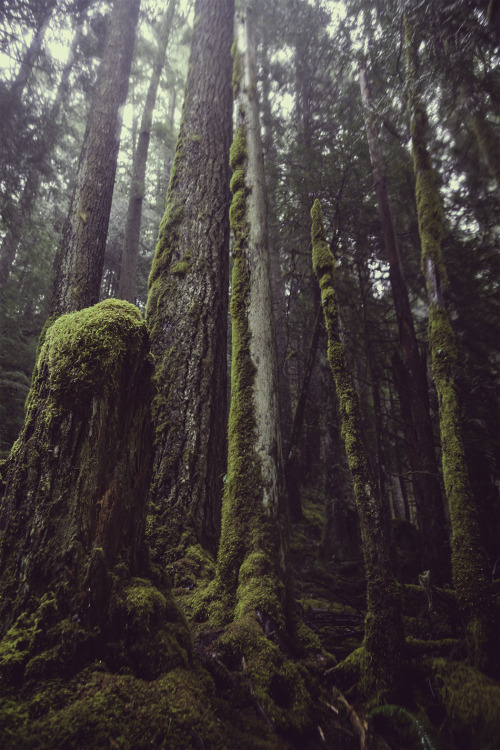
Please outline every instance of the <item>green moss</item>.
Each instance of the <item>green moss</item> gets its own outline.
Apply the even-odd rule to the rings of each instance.
[[[223,659],[232,669],[242,669],[242,677],[259,703],[265,714],[277,729],[301,731],[309,724],[312,705],[309,676],[303,666],[285,658],[279,648],[269,639],[264,634],[261,626],[253,616],[245,616],[227,626],[217,645]]]
[[[450,662],[442,658],[435,658],[426,663],[431,676],[433,690],[440,698],[446,710],[446,720],[455,738],[459,739],[461,747],[479,748],[492,750],[500,746],[500,686],[498,682],[463,664]]]
[[[257,611],[265,613],[282,632],[285,628],[285,622],[283,608],[283,603],[285,596],[285,588],[275,571],[270,570],[270,555],[262,550],[258,550],[249,554],[240,566],[235,611],[235,615],[237,619]]]
[[[344,440],[360,522],[367,583],[367,614],[365,622],[364,658],[361,663],[363,688],[366,693],[383,702],[395,688],[401,668],[401,655],[403,640],[403,628],[400,614],[398,588],[390,567],[388,541],[381,500],[377,492],[364,439],[359,401],[347,364],[338,324],[338,314],[334,289],[334,258],[326,242],[320,203],[316,200],[311,211],[313,267],[319,282],[328,338],[328,359],[334,378],[341,420],[341,435]]]
[[[127,302],[109,299],[89,308],[61,316],[48,328],[41,348],[37,368],[48,367],[51,396],[55,399],[70,399],[75,403],[88,399],[89,395],[99,392],[103,394],[116,390],[124,356],[140,349],[144,346],[145,325],[137,308]],[[32,407],[33,388],[27,400],[27,411]],[[39,370],[35,370],[34,381],[36,385]]]
[[[178,247],[179,243],[179,229],[184,217],[184,210],[175,197],[175,193],[170,194],[170,187],[167,199],[167,204],[165,212],[160,225],[159,236],[149,277],[149,286],[150,290],[159,279],[164,272],[168,269],[171,263],[172,256]],[[150,305],[149,301],[150,292],[148,299],[148,310]]]
[[[190,265],[187,261],[183,260],[176,263],[170,268],[170,273],[174,275],[184,276],[188,273],[190,269]]]

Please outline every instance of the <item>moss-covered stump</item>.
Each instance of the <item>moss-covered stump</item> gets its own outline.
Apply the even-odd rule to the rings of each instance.
[[[138,310],[128,303],[108,300],[93,307],[61,317],[49,327],[39,353],[26,408],[25,426],[11,453],[0,515],[0,670],[5,684],[72,673],[93,658],[103,659],[111,668],[128,667],[143,677],[153,677],[172,667],[189,663],[190,638],[187,627],[172,598],[167,582],[159,573],[154,582],[145,541],[145,505],[150,474],[152,435],[150,416],[151,365],[148,358],[148,334]]]

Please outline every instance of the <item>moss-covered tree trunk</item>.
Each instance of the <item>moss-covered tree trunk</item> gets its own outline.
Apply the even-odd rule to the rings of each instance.
[[[214,581],[208,591],[212,620],[227,625],[218,643],[219,651],[228,664],[242,669],[261,710],[273,727],[286,728],[303,726],[309,704],[301,671],[286,657],[285,642],[290,649],[292,633],[287,594],[287,521],[279,423],[277,369],[273,322],[264,171],[249,10],[239,19],[237,41],[234,48],[234,87],[238,114],[230,161],[233,172],[231,187],[233,195],[230,214],[235,239],[231,302],[232,335],[231,394],[228,437],[228,472],[223,499],[221,536]]]
[[[170,0],[165,15],[158,31],[157,49],[143,111],[138,140],[133,162],[131,183],[122,251],[118,297],[135,303],[135,293],[142,213],[142,208],[145,192],[145,184],[146,170],[153,114],[159,84],[165,61],[167,48],[171,34],[174,16],[178,0]]]
[[[228,443],[228,474],[223,500],[222,529],[217,565],[217,582],[227,599],[236,604],[236,617],[259,610],[279,627],[284,628],[285,518],[281,440],[279,425],[276,355],[273,326],[267,222],[266,194],[256,87],[254,53],[248,14],[240,19],[234,53],[234,84],[238,117],[230,159],[233,175],[231,181],[232,199],[230,217],[235,239],[231,302],[232,335],[231,396]]]
[[[198,542],[215,552],[220,528],[220,501],[225,471],[227,411],[226,400],[229,209],[229,151],[232,131],[231,46],[233,35],[234,0],[197,0],[188,77],[181,125],[163,220],[149,281],[147,315],[157,372],[153,415],[156,429],[154,472],[151,495],[152,509],[151,542],[156,558],[164,563],[176,553],[174,548]]]
[[[54,318],[61,314],[75,311],[94,304],[99,300],[106,242],[120,139],[122,109],[126,101],[140,0],[114,0],[107,36],[78,165],[74,189],[63,235],[63,242],[59,256],[55,287],[49,315]]]
[[[365,111],[365,122],[374,182],[387,259],[389,266],[389,276],[397,322],[401,355],[404,367],[399,380],[400,388],[405,390],[403,397],[410,406],[411,423],[408,432],[410,440],[409,450],[418,524],[423,536],[427,541],[423,558],[437,582],[447,578],[449,574],[449,543],[446,527],[444,506],[434,445],[434,439],[430,413],[426,370],[420,355],[400,253],[378,140],[378,133],[371,107],[370,92],[365,69],[360,68],[361,95]]]
[[[150,419],[151,371],[147,330],[138,310],[130,304],[109,300],[93,307],[60,317],[49,329],[39,354],[28,401],[24,428],[12,450],[0,512],[0,672],[7,682],[69,674],[98,657],[110,668],[130,667],[140,676],[152,677],[171,667],[188,663],[189,633],[161,575],[154,585],[145,538],[146,499],[151,467],[152,428]]]
[[[460,610],[465,624],[469,660],[479,668],[495,672],[499,669],[499,642],[498,619],[489,578],[489,564],[481,539],[477,512],[469,481],[461,432],[460,413],[454,377],[457,354],[455,337],[443,298],[446,276],[441,253],[441,239],[443,231],[443,215],[437,179],[427,146],[428,119],[424,102],[420,90],[416,35],[409,21],[405,20],[408,89],[411,121],[411,135],[416,185],[416,201],[422,252],[422,266],[426,282],[429,310],[429,340],[434,381],[438,395],[443,474],[449,506],[452,531],[452,577]]]
[[[360,522],[367,586],[367,610],[361,667],[365,691],[378,701],[382,701],[395,692],[400,674],[403,643],[403,630],[397,585],[390,563],[388,527],[370,464],[362,429],[359,400],[346,361],[338,323],[338,312],[334,288],[335,261],[326,241],[320,204],[316,199],[311,213],[312,221],[313,266],[320,285],[323,308],[328,337],[328,357],[334,378],[341,418],[341,429],[354,486],[354,491]]]

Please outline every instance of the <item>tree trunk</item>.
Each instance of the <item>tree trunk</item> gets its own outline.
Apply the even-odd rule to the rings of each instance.
[[[468,477],[460,425],[460,413],[454,376],[457,352],[454,334],[443,298],[443,288],[446,283],[446,274],[441,254],[441,240],[443,229],[443,215],[437,180],[427,146],[428,118],[418,84],[418,40],[407,19],[405,19],[407,66],[412,148],[416,181],[416,200],[419,230],[422,248],[422,265],[425,277],[429,308],[429,338],[433,375],[438,397],[444,482],[449,504],[452,532],[452,576],[459,606],[466,628],[466,640],[469,659],[478,668],[498,674],[499,668],[498,616],[487,572],[490,568],[480,535],[477,512]]]
[[[36,60],[40,53],[45,35],[47,31],[53,12],[57,4],[56,0],[49,0],[46,5],[41,14],[31,42],[23,57],[16,77],[12,83],[10,89],[10,96],[20,100],[34,66]],[[2,112],[1,121],[3,128],[8,120],[10,108],[6,107]]]
[[[145,193],[145,182],[148,153],[153,115],[159,83],[165,62],[167,48],[170,37],[177,4],[177,0],[170,0],[162,23],[158,32],[158,44],[151,77],[145,101],[137,147],[134,155],[131,184],[122,252],[119,289],[118,296],[133,303],[135,298],[136,277],[143,201]]]
[[[231,150],[230,162],[233,173],[231,184],[233,195],[230,214],[235,239],[231,302],[232,332],[231,400],[229,423],[228,470],[223,500],[222,525],[215,580],[209,590],[212,617],[228,623],[218,643],[219,654],[229,663],[242,662],[252,693],[258,697],[259,709],[275,728],[300,728],[303,724],[308,700],[303,675],[294,663],[284,655],[292,642],[291,624],[288,618],[287,573],[288,541],[279,423],[278,390],[266,210],[266,195],[258,109],[254,54],[247,10],[239,25],[237,42],[234,48],[234,85],[237,109],[236,131]]]
[[[156,428],[154,473],[151,494],[153,521],[150,540],[156,559],[164,564],[182,541],[181,547],[198,542],[215,553],[220,529],[220,506],[225,470],[227,413],[226,400],[229,209],[229,154],[232,126],[231,65],[230,51],[233,34],[233,0],[197,0],[183,120],[178,139],[165,210],[149,281],[147,315],[157,373],[153,416]]]
[[[121,112],[126,99],[133,52],[140,0],[115,0],[110,18],[107,38],[77,170],[75,188],[71,202],[58,264],[55,289],[50,312],[52,318],[95,304],[99,298],[106,242],[119,147],[121,126]]]
[[[39,187],[43,162],[49,158],[56,144],[59,133],[58,121],[60,112],[67,99],[69,79],[74,64],[76,52],[82,38],[83,22],[80,20],[72,42],[67,62],[63,70],[56,97],[48,115],[47,121],[45,125],[45,136],[40,142],[36,153],[29,163],[29,169],[21,196],[10,220],[10,225],[3,239],[0,251],[0,293],[2,293],[8,279],[25,226],[31,215],[32,208],[36,201]]]
[[[231,150],[230,162],[233,173],[231,184],[233,195],[230,214],[235,239],[231,305],[232,330],[231,403],[229,422],[228,471],[223,501],[222,527],[217,566],[217,582],[227,597],[236,599],[236,618],[260,610],[280,628],[284,629],[285,519],[281,441],[279,426],[276,355],[273,325],[267,221],[266,193],[256,86],[254,52],[247,16],[240,21],[235,51],[233,80],[238,114],[237,127]]]
[[[320,285],[322,301],[328,336],[328,357],[334,378],[339,403],[343,437],[354,486],[354,491],[360,522],[367,586],[367,610],[361,669],[364,689],[375,700],[382,701],[395,693],[400,675],[404,637],[397,585],[390,564],[389,538],[387,521],[371,469],[362,429],[359,401],[346,361],[338,324],[338,313],[334,289],[335,260],[326,242],[320,203],[316,199],[311,213],[312,221],[313,266]]]
[[[38,358],[27,406],[25,425],[11,453],[0,515],[0,631],[4,638],[0,654],[0,671],[5,679],[19,681],[24,677],[39,678],[67,675],[94,659],[103,659],[110,668],[132,667],[137,674],[150,679],[170,667],[187,663],[189,636],[164,581],[153,586],[145,533],[146,501],[151,465],[152,432],[150,419],[151,375],[147,329],[138,310],[127,303],[109,300],[91,308],[60,317],[48,330]],[[166,648],[165,632],[171,628],[176,635]]]
[[[299,441],[303,426],[310,383],[313,372],[321,329],[322,310],[319,305],[311,341],[305,365],[302,382],[293,418],[288,450],[285,461],[285,478],[290,518],[294,521],[299,521],[303,518],[300,495]]]
[[[409,404],[411,421],[408,432],[411,443],[412,467],[412,479],[414,487],[418,524],[423,536],[427,541],[425,557],[435,579],[439,582],[448,577],[449,545],[437,462],[434,447],[434,439],[429,409],[427,379],[420,355],[401,258],[378,141],[378,134],[371,108],[370,93],[365,70],[360,68],[360,85],[365,114],[365,122],[372,166],[374,183],[389,269],[389,279],[393,296],[398,328],[400,348],[405,371],[405,378],[400,380],[400,388],[408,388],[406,400]]]
[[[352,496],[352,489],[349,485],[348,468],[345,464],[345,454],[342,449],[338,412],[335,402],[335,395],[331,386],[332,375],[326,355],[326,332],[319,356],[319,367],[322,408],[320,412],[321,456],[322,485],[320,489],[324,494],[324,516],[319,551],[319,558],[327,562],[333,559],[338,562],[348,562],[359,561],[362,557],[358,518]]]

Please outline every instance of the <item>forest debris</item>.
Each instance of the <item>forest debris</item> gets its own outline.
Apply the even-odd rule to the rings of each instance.
[[[343,694],[335,687],[333,687],[332,692],[334,699],[341,702],[344,706],[346,708],[348,717],[355,732],[359,737],[361,750],[367,750],[368,732],[369,729],[367,721],[357,713],[353,706],[349,703]]]

